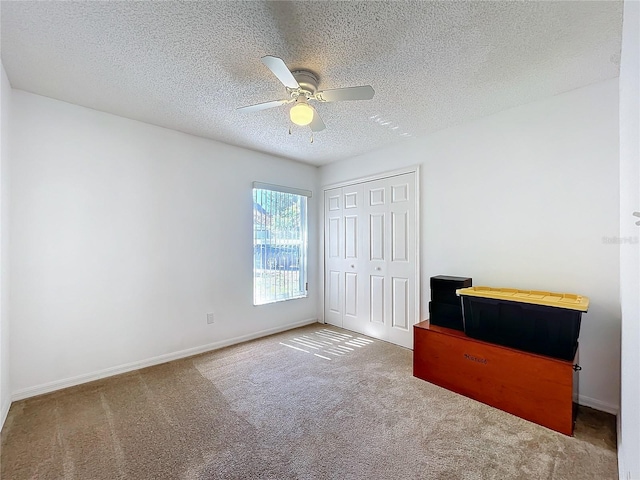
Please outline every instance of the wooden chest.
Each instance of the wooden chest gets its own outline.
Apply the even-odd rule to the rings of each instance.
[[[489,343],[467,337],[463,332],[433,325],[425,321],[414,326],[414,343],[413,370],[414,376],[567,435],[572,435],[575,416],[575,401],[577,397],[577,372],[573,369],[577,361],[577,354],[573,362],[551,358]]]

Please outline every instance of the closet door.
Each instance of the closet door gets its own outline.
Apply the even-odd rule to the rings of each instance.
[[[365,231],[364,222],[363,193],[364,189],[362,183],[345,187],[342,190],[343,205],[344,255],[343,271],[344,301],[343,328],[361,332],[361,325],[367,314],[364,308],[366,304],[364,297],[365,289],[364,258],[364,240],[363,235]]]
[[[416,235],[415,172],[368,182],[364,185],[365,189],[367,227],[365,249],[365,273],[367,281],[365,300],[368,304],[368,324],[362,332],[412,349],[413,339],[412,325],[417,322],[416,301],[417,264],[415,239]]]
[[[344,234],[343,219],[343,209],[342,188],[325,191],[325,223],[324,227],[325,237],[325,293],[324,317],[325,322],[339,327],[343,327],[344,297],[344,283],[342,279],[344,260],[344,243],[342,239]]]
[[[409,173],[325,191],[325,322],[410,348],[413,342],[412,326],[417,320],[416,293],[417,271],[416,243],[415,173]]]

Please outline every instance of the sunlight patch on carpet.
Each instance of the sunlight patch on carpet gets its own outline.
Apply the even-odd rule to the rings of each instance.
[[[343,356],[374,343],[374,340],[360,336],[352,335],[325,328],[312,333],[293,336],[284,342],[279,342],[280,345],[302,352],[312,354],[317,357],[327,360],[332,360],[331,356],[336,357]]]

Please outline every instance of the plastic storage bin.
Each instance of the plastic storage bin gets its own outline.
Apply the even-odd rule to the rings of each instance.
[[[456,290],[466,287],[472,286],[472,278],[440,275],[436,276],[430,278],[431,298],[429,305],[429,318],[431,324],[463,331],[462,307],[461,300],[456,294]]]
[[[460,277],[440,275],[438,276],[430,277],[431,299],[434,302],[460,306],[462,302],[455,292],[459,289],[470,287],[472,286],[472,279],[467,277]]]
[[[587,311],[589,304],[588,297],[572,294],[485,287],[473,287],[456,290],[462,299],[464,332],[470,337],[530,352],[567,360],[572,360],[577,349],[582,313]]]
[[[462,305],[457,306],[444,303],[440,303],[433,301],[429,301],[429,318],[430,324],[458,330],[462,331],[464,329],[463,324]]]

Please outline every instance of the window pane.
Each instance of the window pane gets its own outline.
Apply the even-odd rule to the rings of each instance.
[[[307,296],[306,286],[307,244],[307,197],[299,195],[258,188],[253,188],[254,257],[254,304],[258,305]]]

